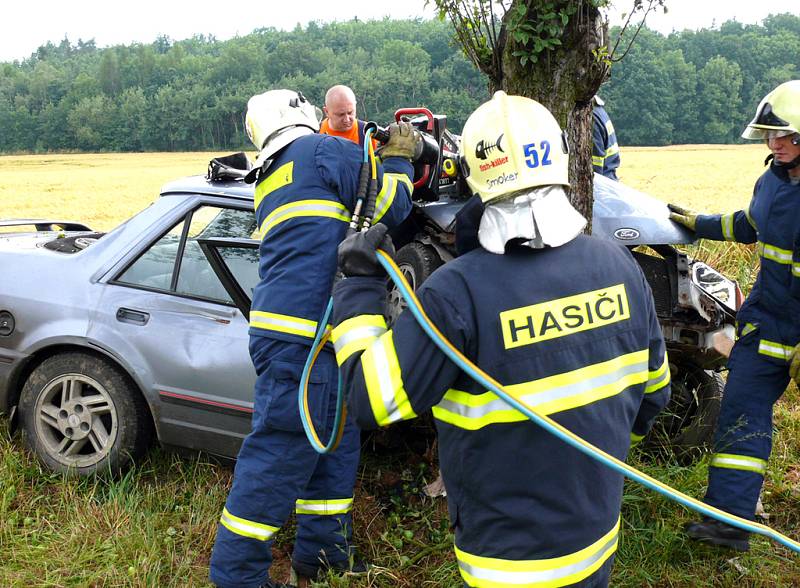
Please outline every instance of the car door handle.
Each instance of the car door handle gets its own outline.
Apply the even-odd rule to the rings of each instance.
[[[146,325],[149,320],[149,313],[122,307],[117,310],[116,315],[117,321],[142,326]]]

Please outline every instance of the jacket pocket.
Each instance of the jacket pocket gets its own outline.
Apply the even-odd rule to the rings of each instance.
[[[302,364],[283,361],[272,361],[269,366],[265,375],[265,406],[264,424],[271,428],[284,431],[299,432],[303,430],[298,401],[298,395],[303,366]],[[308,387],[308,403],[311,419],[319,434],[324,423],[329,400],[328,379],[327,371],[318,368],[311,371]]]

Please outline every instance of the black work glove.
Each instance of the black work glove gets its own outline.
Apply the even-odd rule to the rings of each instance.
[[[381,277],[385,276],[385,270],[377,259],[376,250],[380,248],[394,259],[395,249],[386,225],[379,223],[370,228],[365,232],[360,232],[349,236],[338,245],[338,261],[339,271],[346,277]]]

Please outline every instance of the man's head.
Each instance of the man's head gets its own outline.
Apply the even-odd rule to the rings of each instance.
[[[793,80],[781,84],[765,96],[758,106],[755,117],[748,125],[742,134],[742,138],[754,140],[764,140],[774,155],[775,163],[791,170],[796,169],[800,163],[800,80]]]
[[[335,131],[344,132],[351,129],[356,119],[356,98],[354,93],[349,87],[342,85],[337,85],[330,88],[327,92],[325,98],[325,105],[323,109],[328,119],[329,128]]]

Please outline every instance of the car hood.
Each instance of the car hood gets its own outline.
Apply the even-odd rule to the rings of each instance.
[[[670,220],[668,206],[654,197],[634,189],[620,182],[595,174],[593,196],[594,196],[592,234],[597,237],[628,245],[691,244],[695,239],[694,233]]]

